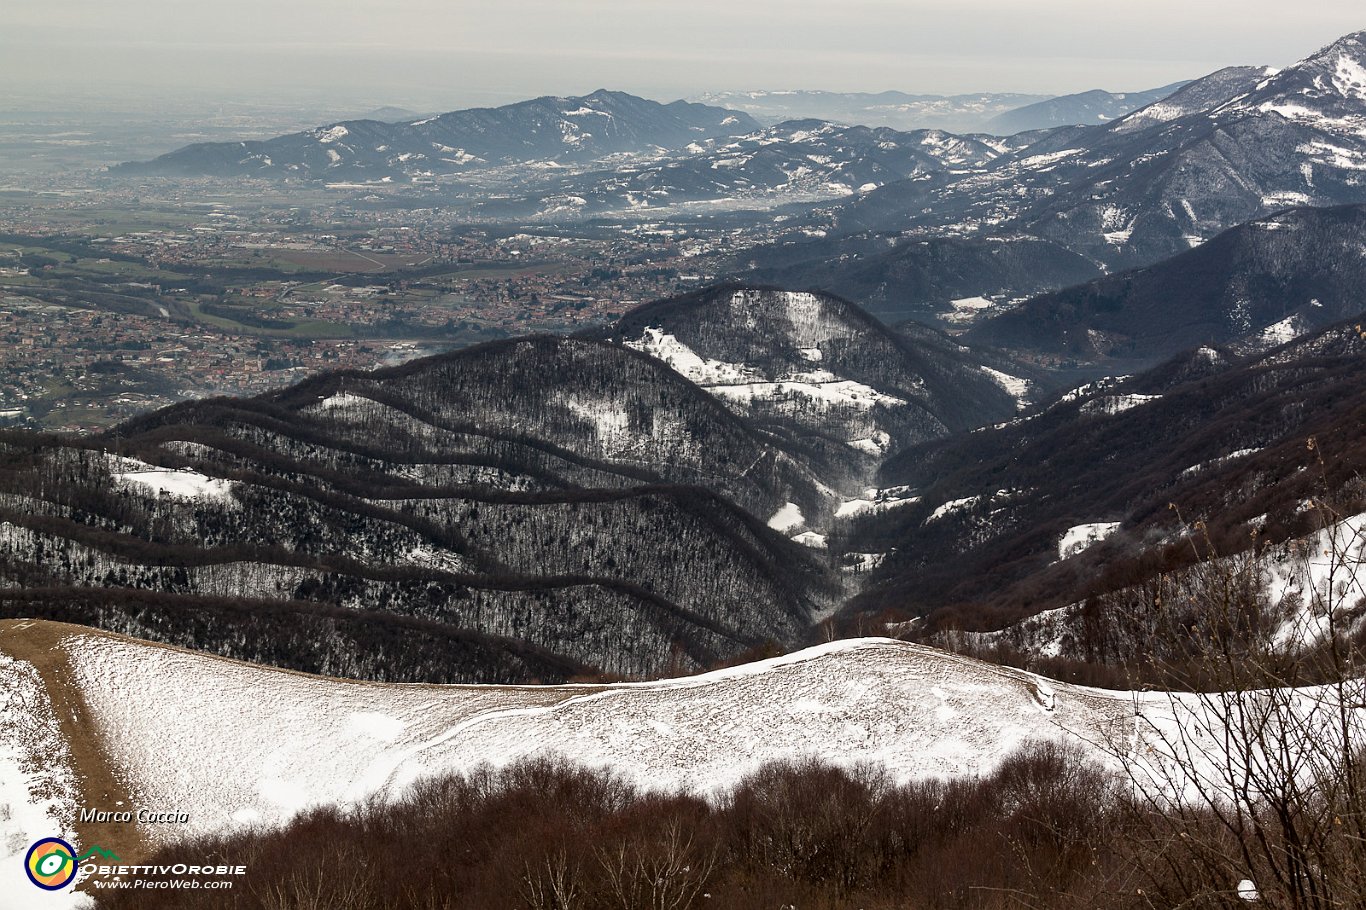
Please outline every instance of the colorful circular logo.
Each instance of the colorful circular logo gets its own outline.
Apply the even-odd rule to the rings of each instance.
[[[58,890],[70,884],[77,874],[78,864],[75,850],[64,840],[54,837],[39,840],[30,847],[25,859],[25,868],[28,876],[35,885],[46,890]]]

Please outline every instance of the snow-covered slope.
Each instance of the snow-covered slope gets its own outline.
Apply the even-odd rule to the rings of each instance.
[[[1366,166],[1366,33],[1352,34],[1278,72],[1255,68],[1225,69],[1195,82],[1166,99],[1106,126],[1063,127],[1033,137],[1037,142],[996,158],[986,169],[958,174],[945,181],[905,179],[843,202],[831,222],[843,230],[1023,230],[1118,269],[1144,265],[1196,246],[1230,227],[1295,206],[1326,206],[1366,202],[1361,175]]]
[[[643,684],[535,687],[381,685],[321,678],[234,662],[83,629],[33,622],[0,624],[0,653],[12,652],[25,636],[58,630],[60,647],[115,776],[126,783],[132,806],[189,810],[191,823],[172,832],[212,831],[255,822],[279,823],[310,804],[353,802],[375,793],[396,793],[417,777],[556,753],[593,766],[610,766],[646,786],[707,792],[732,783],[764,762],[810,756],[841,764],[880,762],[901,779],[986,773],[1024,741],[1035,738],[1098,740],[1133,714],[1127,697],[1072,687],[921,646],[880,639],[840,641],[770,660],[694,677]],[[27,748],[24,740],[6,733],[3,749]],[[65,815],[72,815],[81,797],[66,795]],[[14,673],[32,673],[29,665],[13,660]],[[49,676],[48,687],[67,684]]]
[[[961,348],[951,353],[896,334],[851,303],[828,294],[736,286],[649,304],[626,314],[609,336],[664,362],[743,416],[787,425],[802,434],[805,445],[822,436],[860,452],[879,455],[959,429],[972,427],[1015,412],[1015,400],[994,380],[971,365]],[[859,476],[856,488],[867,486]]]
[[[342,804],[399,794],[417,778],[556,754],[587,765],[610,767],[646,787],[712,793],[766,762],[812,757],[838,764],[878,763],[902,780],[985,774],[1028,740],[1071,741],[1103,762],[1114,763],[1110,750],[1137,757],[1138,767],[1159,768],[1171,758],[1163,743],[1177,741],[1176,730],[1213,729],[1205,704],[1189,696],[1111,692],[1072,686],[921,646],[881,639],[839,641],[728,670],[654,683],[556,687],[394,686],[333,680],[243,664],[52,623],[9,621],[0,626],[0,654],[24,651],[36,634],[62,655],[64,673],[40,672],[49,693],[79,694],[100,750],[84,750],[74,761],[81,780],[113,772],[134,808],[190,812],[189,824],[140,832],[147,842],[253,824],[278,824],[310,805]],[[32,795],[58,799],[57,816],[71,818],[78,808],[103,808],[60,788]],[[0,746],[27,762],[36,743],[15,735],[12,722],[1,728]],[[77,824],[78,850],[102,837],[99,824]],[[1205,756],[1198,774],[1221,780],[1215,757]],[[23,661],[6,659],[10,675],[34,675]]]
[[[1355,635],[1364,625],[1357,606],[1366,595],[1366,514],[1356,514],[1331,523],[1309,535],[1287,540],[1258,552],[1251,551],[1217,558],[1205,569],[1220,577],[1237,579],[1248,587],[1252,598],[1261,611],[1269,647],[1291,654],[1326,643],[1334,633]],[[1109,620],[1098,618],[1104,609],[1094,600],[1045,611],[995,632],[965,633],[969,640],[986,647],[1001,645],[1040,656],[1086,659],[1090,636]],[[1070,529],[1059,544],[1060,558],[1074,555],[1118,528],[1115,524],[1092,524]],[[1142,601],[1138,588],[1128,588],[1113,595],[1116,600]],[[1132,605],[1123,611],[1128,622],[1140,618]],[[1130,641],[1122,643],[1130,649],[1142,648],[1142,642]],[[1110,529],[1087,540],[1098,529]]]
[[[585,162],[616,154],[656,153],[714,137],[742,136],[758,128],[758,123],[744,113],[684,102],[662,104],[620,92],[601,90],[579,97],[543,97],[499,107],[461,110],[408,122],[392,123],[358,120],[336,123],[263,141],[197,143],[145,162],[131,162],[115,167],[114,172],[133,175],[230,176],[382,182],[429,178],[499,165],[529,162]]]
[[[355,801],[375,792],[395,792],[419,776],[555,752],[593,766],[611,766],[647,786],[707,791],[727,785],[766,761],[812,756],[843,764],[879,761],[902,779],[984,773],[1028,738],[1063,738],[1070,727],[1092,738],[1129,711],[1122,699],[1065,687],[920,646],[875,639],[838,642],[768,661],[690,678],[645,684],[532,688],[386,686],[334,681],[260,668],[93,634],[72,634],[64,644],[101,733],[140,805],[195,806],[198,829],[281,819],[312,803]]]

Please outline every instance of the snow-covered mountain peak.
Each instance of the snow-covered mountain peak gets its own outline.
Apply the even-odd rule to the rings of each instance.
[[[1316,53],[1265,79],[1247,97],[1235,99],[1228,107],[1234,112],[1276,113],[1292,121],[1339,132],[1344,127],[1359,138],[1363,135],[1361,127],[1366,114],[1366,31],[1345,36]]]

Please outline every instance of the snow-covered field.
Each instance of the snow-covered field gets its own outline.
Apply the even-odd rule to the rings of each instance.
[[[206,476],[187,469],[179,470],[166,469],[130,458],[114,458],[114,478],[123,484],[145,488],[157,494],[164,494],[181,498],[204,498],[232,502],[232,482]]]
[[[253,666],[70,627],[61,644],[110,764],[139,808],[189,811],[190,824],[173,828],[175,834],[229,830],[240,825],[280,823],[312,804],[352,804],[373,795],[395,795],[423,776],[556,754],[592,766],[610,767],[647,787],[715,792],[768,761],[814,757],[838,764],[879,763],[901,780],[986,774],[1027,740],[1073,741],[1103,762],[1114,763],[1110,748],[1137,755],[1152,768],[1164,765],[1162,738],[1210,721],[1193,697],[1111,692],[1068,685],[914,644],[874,638],[833,642],[786,656],[688,678],[638,684],[536,687],[386,685],[335,680]],[[6,823],[7,848],[20,849],[37,834],[61,831],[44,814],[70,819],[79,798],[35,772],[28,751],[53,745],[18,733],[30,728],[27,704],[10,693],[0,727],[0,800],[21,804],[26,789],[47,799],[13,806]],[[0,632],[0,665],[9,693],[34,691],[32,666],[4,656],[7,642],[35,624],[9,623]],[[1201,775],[1221,773],[1208,756]]]
[[[1120,528],[1120,522],[1098,522],[1074,526],[1061,536],[1058,546],[1058,559],[1065,559],[1088,548],[1092,545],[1103,540]]]
[[[907,486],[899,486],[884,489],[870,488],[864,490],[862,496],[843,501],[834,514],[838,518],[847,518],[869,512],[879,512],[900,506],[909,505],[919,502],[920,496],[912,495],[913,489]]]
[[[703,357],[671,334],[664,333],[661,329],[647,327],[639,340],[627,341],[626,345],[662,361],[697,385],[728,401],[742,405],[752,404],[757,400],[781,400],[797,396],[815,410],[843,407],[864,410],[879,406],[895,406],[905,404],[903,400],[883,393],[865,384],[841,377],[828,370],[818,369],[788,371],[779,376],[766,378],[761,370],[752,365],[726,362]],[[818,347],[802,349],[803,358],[811,362],[819,362],[823,355]]]
[[[901,779],[983,774],[1032,737],[1101,739],[1133,714],[1127,697],[1071,687],[920,646],[880,639],[841,641],[742,667],[677,680],[608,686],[509,687],[385,685],[332,680],[254,666],[74,629],[62,645],[116,773],[128,783],[136,807],[183,808],[192,814],[186,833],[254,823],[279,823],[311,804],[354,802],[374,793],[395,793],[420,776],[556,753],[593,766],[610,766],[646,786],[707,792],[727,786],[765,762],[814,756],[836,763],[881,762]]]

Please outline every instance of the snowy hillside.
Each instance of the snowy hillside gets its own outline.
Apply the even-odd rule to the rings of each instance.
[[[681,680],[599,687],[395,687],[335,681],[260,668],[75,630],[63,644],[102,735],[137,804],[197,806],[196,827],[203,830],[259,821],[276,822],[313,803],[356,801],[374,792],[396,792],[415,777],[554,752],[594,766],[611,766],[647,786],[708,791],[725,786],[765,762],[810,755],[843,764],[879,761],[901,779],[984,773],[1027,739],[1065,737],[1070,728],[1091,739],[1132,713],[1124,699],[1071,688],[915,645],[875,639],[836,642],[780,658]]]
[[[148,162],[129,162],[114,169],[123,174],[250,176],[338,180],[407,181],[509,163],[533,161],[589,161],[613,154],[654,153],[711,137],[745,135],[759,125],[745,113],[683,102],[663,104],[619,92],[601,90],[582,97],[543,97],[500,107],[461,110],[409,122],[347,121],[261,141],[204,143],[187,146]]]
[[[1313,533],[1252,552],[1217,558],[1202,570],[1244,582],[1259,610],[1269,647],[1287,654],[1297,654],[1328,642],[1334,634],[1358,635],[1363,622],[1355,607],[1366,594],[1366,514],[1357,514],[1334,522]],[[1132,586],[1092,601],[1049,610],[995,632],[963,633],[978,646],[1004,645],[1039,656],[1086,660],[1103,646],[1113,656],[1125,657],[1145,645],[1130,634],[1125,640],[1126,624],[1157,611],[1142,602],[1153,594]],[[1078,540],[1086,533],[1117,526],[1101,524],[1071,528],[1058,545],[1064,559],[1089,545]],[[1165,585],[1156,582],[1157,597],[1171,599],[1174,592],[1196,583],[1185,573],[1174,573]]]
[[[1108,764],[1107,742],[1156,764],[1164,761],[1160,738],[1202,712],[1190,698],[1110,692],[1066,685],[917,645],[878,639],[839,641],[786,656],[690,678],[638,684],[545,687],[393,686],[340,681],[267,669],[48,623],[9,622],[0,627],[0,651],[22,649],[29,635],[53,635],[70,674],[45,673],[43,681],[51,692],[73,686],[83,697],[103,754],[82,753],[76,770],[87,777],[102,764],[125,784],[130,806],[192,808],[191,821],[176,834],[228,830],[253,823],[278,824],[312,804],[352,804],[372,795],[393,796],[420,777],[549,754],[616,770],[647,787],[712,793],[766,762],[812,756],[835,764],[879,763],[900,780],[985,774],[1028,739],[1072,740]],[[9,725],[2,746],[10,751],[34,748]],[[68,818],[89,799],[66,793],[59,814]],[[74,833],[80,843],[102,836],[100,826],[91,822]],[[149,844],[166,837],[164,828],[139,832]],[[7,662],[10,673],[33,675],[27,664]]]
[[[1366,156],[1366,32],[1347,36],[1290,67],[1273,73],[1261,68],[1224,69],[1190,84],[1166,99],[1105,126],[1063,127],[1037,135],[1034,143],[997,159],[985,170],[966,173],[947,183],[909,180],[891,184],[847,202],[833,220],[845,229],[1021,229],[1116,268],[1143,265],[1194,247],[1235,225],[1298,205],[1324,206],[1364,202],[1360,176]]]
[[[736,286],[645,305],[624,316],[609,336],[665,363],[713,395],[738,414],[791,427],[808,446],[821,437],[874,456],[883,456],[910,443],[941,436],[952,430],[974,427],[1014,412],[1017,404],[1000,384],[981,372],[965,349],[951,351],[901,337],[852,304],[831,295]],[[835,460],[849,461],[846,449]]]

